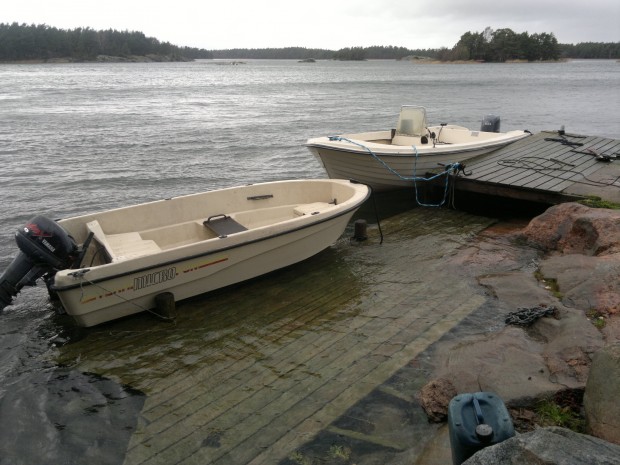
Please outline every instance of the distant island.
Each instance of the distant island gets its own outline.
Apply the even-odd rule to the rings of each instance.
[[[113,62],[190,61],[197,59],[293,59],[305,62],[320,60],[360,61],[381,59],[421,61],[462,62],[552,61],[575,58],[620,59],[620,43],[599,43],[559,44],[553,33],[517,33],[507,28],[495,30],[488,27],[482,32],[466,32],[452,48],[443,47],[438,49],[412,49],[390,46],[351,47],[338,50],[312,49],[300,47],[212,50],[175,45],[145,36],[142,32],[109,30],[96,31],[90,28],[79,28],[71,30],[60,29],[46,25],[30,25],[14,23],[0,23],[0,62]]]
[[[109,30],[96,31],[90,28],[79,28],[71,30],[58,29],[47,25],[6,24],[0,22],[0,61],[99,61],[186,61],[202,58],[212,58],[212,54],[207,50],[188,47],[181,47],[146,36],[142,32]]]

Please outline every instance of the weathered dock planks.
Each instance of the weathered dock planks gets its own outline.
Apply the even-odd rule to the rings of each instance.
[[[471,176],[459,177],[455,189],[552,204],[560,202],[574,200],[586,196],[597,196],[609,201],[620,202],[620,140],[591,136],[568,134],[561,135],[556,132],[541,132],[496,151],[467,161],[467,171],[471,171]],[[597,156],[610,156],[613,161],[601,161]]]

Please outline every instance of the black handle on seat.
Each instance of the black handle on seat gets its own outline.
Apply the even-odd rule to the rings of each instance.
[[[224,219],[228,218],[229,217],[225,214],[216,214],[218,215],[213,215],[209,217],[207,217],[209,218],[205,221],[210,222],[212,219],[221,217]]]

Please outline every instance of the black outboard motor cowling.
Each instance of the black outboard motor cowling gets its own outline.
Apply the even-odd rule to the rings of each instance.
[[[493,132],[497,133],[500,132],[500,116],[490,114],[483,117],[480,130],[483,132]]]
[[[23,286],[34,286],[37,280],[45,275],[53,275],[56,271],[70,267],[76,256],[78,248],[73,238],[56,222],[43,216],[37,216],[16,232],[15,239],[20,251],[6,270],[0,277],[0,311],[10,304],[13,297],[17,295]]]

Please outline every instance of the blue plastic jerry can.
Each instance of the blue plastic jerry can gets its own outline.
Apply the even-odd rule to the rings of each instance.
[[[460,465],[479,450],[503,441],[515,435],[513,423],[508,411],[502,399],[494,393],[486,392],[460,394],[451,399],[448,408],[448,423],[453,465]]]

